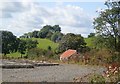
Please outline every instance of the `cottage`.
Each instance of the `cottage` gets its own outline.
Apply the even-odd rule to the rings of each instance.
[[[79,55],[76,50],[68,49],[70,50],[68,50],[64,52],[60,55],[60,60],[66,62],[64,61],[74,60],[75,62],[79,61]]]

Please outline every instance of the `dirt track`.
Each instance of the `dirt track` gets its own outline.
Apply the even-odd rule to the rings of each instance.
[[[90,67],[92,66],[87,66],[72,64],[61,64],[58,66],[42,66],[29,69],[22,69],[24,68],[20,69],[2,69],[2,81],[9,82],[44,82],[42,81],[46,82],[44,81],[51,82],[72,82],[74,77],[81,77],[90,73],[94,73],[94,72],[99,74],[103,72],[104,68],[96,66],[92,67],[94,66]]]

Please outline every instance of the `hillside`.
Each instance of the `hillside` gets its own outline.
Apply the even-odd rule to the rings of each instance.
[[[84,39],[87,44],[88,47],[93,48],[95,47],[94,42],[95,37],[89,37],[91,38],[86,38]]]
[[[58,47],[58,43],[53,43],[55,42],[48,40],[50,39],[46,39],[36,38],[32,38],[33,40],[37,40],[39,44],[38,43],[38,48],[44,49],[47,50],[49,45],[50,47],[51,45],[52,50],[54,50]]]
[[[48,39],[34,38],[23,38],[21,39],[27,40],[28,39],[37,40],[38,42],[38,43],[37,47],[43,49],[47,50],[49,45],[50,47],[51,45],[51,47],[53,51],[56,50],[57,46],[58,48],[58,43],[53,43],[55,42],[51,41]],[[7,54],[8,57],[19,57],[20,55],[20,53],[16,52],[15,53]]]
[[[54,43],[54,42],[48,39],[36,38],[23,38],[21,39],[27,40],[28,39],[37,40],[38,42],[38,43],[37,47],[43,49],[47,50],[49,45],[50,47],[51,45],[52,50],[54,50],[58,47],[58,43]]]

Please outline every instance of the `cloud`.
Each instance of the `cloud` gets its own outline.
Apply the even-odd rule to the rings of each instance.
[[[12,17],[12,14],[16,12],[20,12],[23,11],[24,8],[22,7],[21,3],[16,2],[10,3],[12,2],[1,2],[0,5],[0,11],[2,11],[2,16],[0,16],[2,18],[7,18]]]
[[[1,17],[3,21],[3,26],[0,28],[12,31],[13,33],[19,36],[26,32],[29,32],[35,30],[41,29],[42,27],[43,26],[47,24],[49,25],[53,25],[57,24],[60,25],[63,33],[68,33],[70,32],[84,35],[85,36],[94,30],[90,29],[92,28],[92,21],[91,16],[90,16],[86,13],[84,11],[81,7],[73,5],[57,5],[50,7],[49,6],[49,3],[46,3],[48,6],[43,6],[42,3],[24,2],[7,2],[7,4],[4,4],[4,3],[0,6],[0,10],[2,10],[3,16]],[[7,22],[5,21],[8,17],[10,19]]]

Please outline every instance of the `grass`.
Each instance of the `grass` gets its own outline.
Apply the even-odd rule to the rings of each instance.
[[[94,43],[95,37],[91,37],[89,38],[85,38],[85,42],[86,42],[88,47],[93,48],[95,47]]]
[[[19,52],[15,52],[13,53],[8,54],[5,56],[12,58],[12,57],[16,58],[21,57],[21,54]]]
[[[52,50],[56,50],[56,48],[58,47],[58,43],[55,43],[47,39],[36,39],[38,41],[39,44],[38,44],[38,48],[44,49],[47,50],[48,49],[48,46],[51,46]],[[35,38],[34,38],[35,39]]]
[[[52,51],[55,51],[59,44],[57,43],[53,43],[55,42],[51,41],[48,39],[35,38],[31,38],[29,39],[35,40],[39,41],[38,42],[38,43],[37,47],[43,49],[47,50],[49,45],[50,46],[51,46]],[[21,56],[22,55],[18,52],[13,53],[7,54],[8,57],[12,57],[17,58]],[[26,40],[30,38],[21,38],[25,40]],[[24,56],[24,55],[23,54],[23,56]]]
[[[37,47],[43,49],[47,50],[48,48],[49,45],[51,47],[53,51],[57,49],[55,48],[57,48],[59,44],[58,43],[54,43],[54,42],[48,39],[35,38],[23,38],[21,39],[27,40],[28,39],[37,40],[38,42],[38,43]]]

